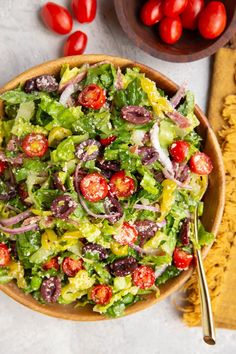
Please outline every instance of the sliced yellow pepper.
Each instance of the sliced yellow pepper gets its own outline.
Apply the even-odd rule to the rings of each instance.
[[[52,212],[50,211],[44,211],[36,209],[33,209],[32,207],[31,211],[34,215],[48,217],[46,216],[51,216],[52,214]]]
[[[19,288],[26,288],[27,285],[25,280],[24,277],[24,269],[22,265],[18,262],[11,261],[11,262],[8,267],[9,267],[9,276],[10,276],[17,280],[17,284]]]
[[[163,221],[170,211],[172,207],[175,202],[175,192],[177,188],[177,186],[176,182],[172,180],[167,179],[162,182],[163,191],[160,199],[160,210],[161,214],[158,220],[159,222]]]
[[[41,239],[41,243],[43,248],[47,250],[51,249],[57,246],[58,242],[58,238],[56,234],[53,230],[49,229],[46,229],[44,233],[42,234]]]
[[[141,86],[143,90],[147,95],[150,102],[156,115],[161,118],[163,117],[165,113],[173,111],[173,109],[171,105],[167,100],[166,98],[161,96],[156,87],[156,83],[147,78],[143,77],[139,80],[141,80]]]
[[[72,135],[72,132],[68,129],[61,127],[54,127],[50,132],[48,138],[48,142],[50,147],[54,147],[58,145],[60,141],[61,141],[67,137]]]
[[[125,245],[123,246],[117,242],[113,241],[114,242],[111,242],[110,246],[111,250],[115,255],[120,256],[126,256],[128,253],[128,245]]]

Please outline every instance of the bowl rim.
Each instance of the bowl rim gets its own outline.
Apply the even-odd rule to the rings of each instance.
[[[179,86],[158,71],[135,61],[119,57],[100,54],[89,54],[87,55],[73,56],[60,58],[42,63],[27,70],[14,78],[4,85],[0,90],[0,94],[14,88],[21,83],[32,77],[45,73],[52,73],[52,70],[59,72],[61,65],[68,64],[71,66],[81,65],[85,63],[93,64],[105,61],[109,61],[114,64],[122,67],[135,66],[140,67],[141,71],[146,73],[147,77],[150,75],[156,77],[154,81],[158,82],[158,78],[166,81],[169,87],[170,92],[176,92]],[[52,304],[43,305],[38,302],[30,295],[28,295],[18,288],[14,281],[7,284],[0,284],[0,289],[7,295],[19,303],[33,310],[49,316],[64,319],[78,321],[97,321],[106,320],[110,319],[95,312],[89,311],[89,314],[73,313],[68,312],[66,308],[74,305],[56,305]],[[224,209],[225,193],[225,178],[223,160],[220,147],[217,139],[206,117],[199,107],[195,104],[195,113],[198,117],[203,125],[207,128],[207,138],[210,137],[214,143],[214,147],[217,154],[217,160],[220,167],[218,172],[219,178],[222,187],[219,194],[219,205],[214,220],[213,226],[211,231],[216,235],[220,225]],[[182,286],[192,274],[193,267],[183,272],[178,276],[171,280],[172,286],[164,290],[158,298],[154,296],[148,297],[148,301],[143,301],[135,304],[127,308],[125,316],[145,309],[167,297]],[[204,258],[212,245],[204,248],[202,252]],[[56,307],[60,306],[60,312]],[[136,304],[142,304],[140,307]]]
[[[230,22],[223,33],[208,47],[201,50],[197,52],[188,54],[182,54],[166,53],[158,51],[146,42],[142,37],[138,36],[136,32],[131,28],[123,10],[124,2],[123,0],[114,0],[114,5],[118,20],[123,30],[131,41],[138,47],[142,49],[143,51],[148,53],[152,56],[164,61],[180,63],[196,61],[210,56],[214,54],[217,50],[226,45],[226,44],[233,36],[236,32],[236,8]]]

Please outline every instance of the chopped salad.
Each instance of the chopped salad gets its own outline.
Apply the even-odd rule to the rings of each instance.
[[[200,124],[194,113],[194,95],[183,86],[173,97],[169,97],[137,67],[121,69],[108,62],[102,62],[97,64],[71,68],[64,64],[58,77],[46,74],[32,78],[13,90],[3,93],[0,97],[4,102],[4,112],[0,122],[0,283],[4,284],[14,280],[25,293],[29,293],[41,303],[74,304],[78,306],[92,305],[94,311],[107,316],[116,317],[124,314],[126,307],[144,299],[146,294],[154,293],[159,297],[161,285],[190,267],[193,261],[193,228],[192,215],[197,205],[200,217],[203,212],[202,197],[207,188],[208,176],[213,167],[210,158],[201,151],[201,138],[194,129]],[[199,221],[199,247],[212,242],[213,235],[207,232]]]

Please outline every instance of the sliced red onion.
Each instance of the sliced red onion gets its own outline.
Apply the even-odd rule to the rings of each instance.
[[[150,137],[152,145],[155,149],[159,156],[158,159],[164,168],[173,179],[174,175],[173,166],[168,154],[168,151],[163,149],[160,144],[159,139],[159,127],[157,123],[156,122],[153,126],[153,127],[150,132]]]
[[[96,214],[89,209],[81,194],[79,193],[81,192],[77,192],[78,194],[79,199],[82,206],[87,213],[89,215],[95,218],[106,219],[110,219],[111,217],[111,215],[103,214]],[[113,214],[112,217],[118,216],[119,214],[117,213],[115,214]]]
[[[184,116],[180,113],[176,111],[172,111],[174,112],[169,112],[165,114],[177,125],[181,128],[184,129],[190,127],[191,125],[190,121]]]
[[[58,218],[65,219],[71,214],[73,213],[77,206],[76,202],[68,195],[61,195],[63,196],[59,196],[54,199],[51,205],[51,210],[54,216]]]
[[[132,207],[135,209],[140,210],[145,210],[155,212],[159,212],[160,210],[160,208],[159,207],[155,207],[150,205],[136,204]]]
[[[170,99],[171,104],[173,108],[177,108],[175,107],[180,103],[181,99],[185,96],[186,92],[187,83],[186,82],[182,84],[179,88],[175,95]]]
[[[34,230],[38,230],[39,228],[37,224],[32,224],[25,226],[24,226],[17,228],[14,229],[8,228],[5,227],[0,224],[0,230],[6,233],[12,234],[12,235],[25,233],[25,232]]]
[[[185,189],[192,190],[192,187],[186,183],[183,183],[173,177],[173,175],[172,175],[165,169],[163,169],[163,173],[166,179],[168,179],[172,180],[181,188]]]
[[[112,223],[116,223],[123,215],[123,211],[122,207],[120,203],[116,198],[112,196],[108,196],[107,198],[106,196],[104,203],[104,207],[106,214],[110,216],[109,221]]]
[[[60,103],[65,106],[68,106],[69,98],[70,100],[71,95],[77,91],[77,85],[73,84],[71,84],[67,86],[62,93],[60,97],[59,102]]]
[[[9,151],[13,151],[13,152],[17,151],[20,145],[20,141],[19,138],[18,138],[15,136],[13,136],[9,141],[6,148]]]
[[[38,223],[40,221],[41,217],[39,216],[34,216],[30,217],[26,219],[23,221],[22,226],[26,226]]]
[[[21,213],[21,210],[20,209],[15,207],[8,204],[6,206],[8,209],[13,211],[17,213]]]
[[[9,226],[14,225],[25,219],[29,217],[32,213],[30,210],[27,210],[13,217],[5,219],[1,218],[0,219],[0,224],[4,226]]]
[[[120,67],[118,67],[117,72],[117,78],[114,84],[115,89],[118,90],[122,90],[124,85],[123,86],[123,82],[122,73]]]

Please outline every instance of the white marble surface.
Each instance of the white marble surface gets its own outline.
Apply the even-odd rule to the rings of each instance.
[[[202,342],[200,328],[187,328],[181,321],[169,299],[143,312],[121,319],[97,323],[76,323],[45,317],[19,305],[0,292],[0,354],[112,354],[168,354],[230,354],[236,352],[236,333],[228,330],[217,330],[217,346],[209,347]],[[38,12],[40,7],[47,0],[0,0],[0,86],[29,67],[60,56],[62,45],[64,38],[51,33],[43,27],[39,19]],[[205,110],[208,91],[210,61],[206,59],[194,63],[184,64],[176,64],[164,62],[151,57],[135,47],[125,36],[118,24],[113,8],[113,0],[98,0],[99,5],[97,18],[92,25],[80,25],[75,22],[74,29],[80,28],[88,34],[89,41],[86,53],[103,53],[122,56],[137,60],[159,70],[179,83],[187,80],[189,87],[195,91],[197,102]],[[71,2],[67,0],[58,0],[57,2],[65,5]]]

